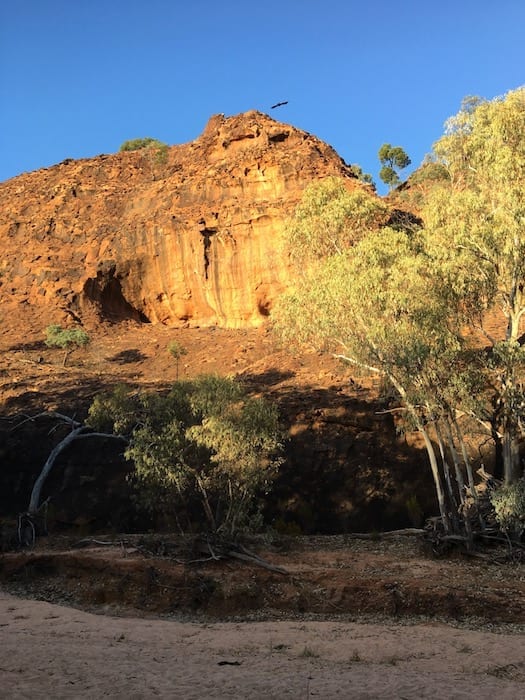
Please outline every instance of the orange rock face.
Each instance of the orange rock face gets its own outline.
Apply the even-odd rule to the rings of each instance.
[[[276,121],[259,112],[253,111],[233,117],[213,116],[201,136],[191,143],[170,147],[167,162],[159,163],[148,150],[97,156],[92,159],[72,161],[16,177],[0,185],[0,244],[2,248],[0,287],[2,298],[41,309],[48,318],[59,309],[82,319],[94,307],[101,316],[114,319],[130,318],[152,322],[235,328],[257,326],[269,315],[273,300],[291,280],[283,244],[285,224],[309,182],[334,174],[358,183],[353,174],[332,148],[310,134]]]

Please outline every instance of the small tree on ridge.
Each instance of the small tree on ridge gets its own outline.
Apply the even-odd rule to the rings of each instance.
[[[379,150],[378,155],[380,161],[383,166],[379,174],[380,179],[391,188],[398,184],[400,180],[397,170],[401,170],[409,166],[411,162],[409,157],[400,145],[395,147],[388,143],[384,143]]]

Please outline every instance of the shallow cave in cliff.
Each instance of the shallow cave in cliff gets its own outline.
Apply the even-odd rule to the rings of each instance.
[[[90,278],[85,282],[83,290],[86,299],[98,306],[101,314],[105,319],[115,322],[126,320],[133,320],[149,324],[149,320],[144,313],[137,309],[127,301],[123,293],[121,282],[115,275],[115,268],[107,270],[98,270],[96,278]]]

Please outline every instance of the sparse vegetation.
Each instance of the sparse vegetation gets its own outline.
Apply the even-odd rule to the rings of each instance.
[[[147,148],[154,148],[158,149],[166,147],[167,149],[167,144],[164,143],[157,139],[150,137],[145,137],[143,138],[139,138],[128,140],[122,143],[119,150],[120,152],[133,151],[139,150]]]
[[[167,162],[169,153],[169,146],[165,143],[150,137],[139,138],[126,141],[122,144],[119,150],[120,152],[137,151],[142,151],[146,162],[151,172],[152,178],[156,179],[158,173]]]
[[[352,171],[358,179],[366,184],[372,185],[375,190],[375,184],[372,175],[363,171],[362,167],[358,164],[352,164],[350,167]]]
[[[188,352],[186,348],[179,342],[173,339],[168,345],[168,350],[171,355],[175,360],[176,364],[176,379],[178,382],[179,376],[179,365],[181,358],[185,356]]]
[[[503,531],[509,535],[514,540],[519,541],[525,529],[525,477],[523,477],[515,483],[509,484],[505,484],[498,489],[492,492],[490,497],[495,513],[497,521]]]
[[[525,145],[525,90],[521,88],[491,102],[470,98],[447,124],[445,132],[420,170],[394,195],[383,200],[354,179],[327,178],[308,187],[287,229],[289,258],[295,268],[294,285],[272,308],[275,329],[287,345],[315,347],[385,383],[385,412],[395,412],[398,432],[418,432],[427,453],[440,515],[436,527],[447,541],[473,543],[472,526],[486,533],[488,524],[521,543],[525,529],[525,493],[522,452],[525,418],[523,319],[525,315]],[[260,499],[271,487],[282,456],[276,411],[268,402],[248,396],[235,381],[214,376],[179,383],[180,360],[189,351],[177,340],[166,346],[176,365],[176,385],[165,394],[145,393],[122,386],[95,399],[90,412],[90,428],[72,418],[69,424],[76,437],[92,436],[97,427],[127,440],[126,456],[133,464],[133,482],[138,503],[161,522],[185,532],[196,527],[230,535],[260,525]],[[275,530],[284,534],[309,533],[317,526],[315,503],[294,492],[293,514],[281,510],[273,519]],[[482,496],[492,508],[488,519],[481,509],[473,462],[476,447],[488,453],[494,448],[497,487]],[[63,366],[72,351],[89,343],[89,335],[81,328],[47,327],[45,345],[64,350]],[[122,159],[142,166],[167,158],[167,145],[147,137],[124,142],[121,151],[141,150],[141,155]],[[384,181],[393,187],[410,160],[402,148],[384,144],[379,153]],[[408,488],[397,499],[395,507],[417,527],[422,525],[424,510]],[[14,359],[32,365],[41,341],[14,348],[28,355]],[[403,193],[417,186],[418,216],[403,205]],[[487,314],[505,319],[501,334],[486,326]],[[353,171],[363,183],[370,180],[356,164]],[[302,430],[313,424],[310,415],[300,418]],[[366,527],[382,529],[378,523]]]

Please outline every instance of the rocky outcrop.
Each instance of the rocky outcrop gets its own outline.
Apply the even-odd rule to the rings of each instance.
[[[2,250],[0,289],[3,299],[53,312],[60,309],[81,318],[93,307],[104,317],[116,320],[128,318],[168,324],[217,325],[233,328],[259,325],[269,315],[274,297],[288,284],[290,272],[283,250],[283,227],[308,183],[332,174],[348,178],[349,186],[360,186],[351,171],[331,147],[309,134],[254,111],[233,117],[213,116],[201,136],[191,143],[170,147],[166,163],[158,162],[148,150],[105,155],[78,161],[67,160],[55,166],[16,177],[0,185],[0,243]]]

